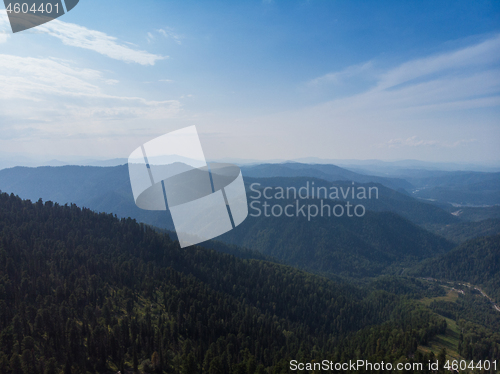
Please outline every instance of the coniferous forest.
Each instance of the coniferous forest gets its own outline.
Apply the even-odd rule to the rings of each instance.
[[[426,296],[439,296],[442,291],[423,286],[421,282],[388,277],[370,285],[337,282],[276,263],[252,259],[244,259],[200,247],[182,248],[168,236],[129,219],[119,219],[110,214],[98,213],[72,205],[61,205],[39,201],[35,203],[10,195],[0,194],[0,373],[133,373],[288,373],[290,360],[343,362],[360,359],[375,362],[426,362],[439,353],[419,350],[448,327],[444,316],[421,304],[417,299]],[[490,345],[475,356],[492,359],[499,356],[497,337],[484,337]],[[474,327],[489,331],[476,321]],[[462,348],[472,350],[464,340]]]

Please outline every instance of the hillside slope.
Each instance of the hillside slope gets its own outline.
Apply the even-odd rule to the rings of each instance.
[[[139,369],[143,372],[172,373],[239,373],[243,374],[288,373],[290,360],[353,359],[369,356],[379,360],[396,360],[414,353],[417,346],[443,329],[443,321],[414,302],[380,291],[372,293],[347,285],[343,285],[285,266],[254,260],[244,260],[198,247],[181,249],[177,243],[130,219],[119,220],[111,215],[94,213],[74,206],[61,206],[40,201],[34,204],[6,194],[0,194],[0,372],[55,373],[87,372],[96,373],[126,372]],[[374,356],[372,343],[375,339],[380,349]]]
[[[406,178],[418,189],[414,192],[415,196],[426,199],[434,199],[443,202],[453,203],[463,205],[496,205],[500,204],[500,173],[495,173],[460,171],[447,172],[436,172],[432,175],[421,178],[417,177],[415,178],[410,175]]]
[[[273,187],[284,187],[282,188],[294,187],[297,191],[301,188],[308,186],[310,191],[314,188],[317,194],[318,188],[325,187],[329,195],[332,187],[342,188],[346,191],[354,186],[356,188],[363,187],[367,190],[371,187],[377,188],[377,198],[375,198],[375,192],[373,199],[352,199],[352,195],[348,193],[345,198],[340,194],[342,200],[363,204],[368,210],[382,212],[394,212],[417,224],[452,224],[461,222],[457,217],[433,204],[414,198],[407,193],[393,190],[379,183],[355,183],[353,186],[352,181],[337,181],[333,182],[322,179],[300,176],[302,177],[279,177],[261,178],[245,177],[245,184],[248,190],[255,189],[261,190],[268,186]],[[320,197],[325,195],[320,190]]]
[[[500,303],[500,234],[495,236],[483,237],[467,241],[458,247],[444,255],[429,261],[425,261],[412,269],[408,272],[413,275],[425,277],[431,277],[444,280],[467,282],[477,286],[482,286],[491,297]]]
[[[315,217],[310,220],[300,214],[289,218],[284,215],[277,217],[268,212],[269,217],[265,217],[262,201],[260,217],[252,217],[258,213],[252,209],[246,220],[233,230],[219,237],[219,240],[259,251],[285,263],[311,271],[323,273],[357,277],[374,276],[402,266],[407,267],[423,259],[436,256],[452,249],[454,245],[443,238],[429,232],[392,212],[368,212],[362,217],[348,217],[347,213],[340,217],[331,216]],[[288,204],[296,204],[296,201],[278,200],[265,200],[270,206],[279,205],[284,207]],[[316,199],[300,200],[300,205],[320,205]],[[334,204],[343,204],[337,200]]]

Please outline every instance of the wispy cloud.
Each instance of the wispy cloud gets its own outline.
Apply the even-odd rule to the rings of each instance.
[[[131,43],[121,42],[116,38],[100,31],[92,30],[82,26],[57,20],[49,22],[32,29],[31,32],[40,33],[44,33],[57,38],[66,45],[91,50],[116,60],[144,65],[154,65],[156,61],[168,58],[168,56],[162,56],[136,49],[130,47]],[[0,31],[9,32],[10,28],[9,22],[5,10],[0,10]],[[0,33],[0,42],[2,37]]]
[[[392,67],[383,67],[376,59],[321,76],[309,82],[309,89],[323,92],[324,103],[259,117],[250,122],[255,136],[250,134],[244,141],[262,142],[260,134],[266,133],[268,137],[281,139],[279,148],[271,142],[268,149],[261,151],[269,158],[298,157],[295,145],[300,143],[304,157],[314,155],[327,158],[391,158],[410,157],[424,159],[457,159],[470,157],[499,158],[498,144],[500,131],[498,116],[500,105],[500,35],[490,35],[488,39],[454,50],[414,59]],[[356,92],[343,89],[351,82],[356,82]],[[245,144],[237,139],[235,147],[244,148]],[[326,90],[329,84],[335,90]]]
[[[466,71],[469,75],[477,71],[472,69],[482,70],[491,68],[500,62],[500,35],[497,35],[480,43],[457,50],[409,61],[393,68],[385,69],[379,67],[372,61],[350,66],[339,71],[327,73],[308,82],[312,86],[322,84],[337,84],[353,78],[362,78],[377,81],[376,87],[372,90],[377,91],[389,89],[405,84],[418,84],[427,81],[435,81],[447,74],[462,73]]]
[[[162,29],[157,30],[163,37],[171,39],[176,43],[180,45],[182,44],[181,40],[183,37],[175,32],[173,28],[167,27]]]
[[[125,45],[119,44],[116,38],[99,31],[91,30],[79,25],[62,22],[62,21],[55,20],[38,27],[37,30],[40,32],[44,32],[59,39],[66,45],[82,48],[91,50],[114,59],[128,62],[137,63],[143,65],[154,65],[157,60],[161,60],[167,58],[166,56],[160,56],[144,51],[133,49]]]
[[[414,136],[404,139],[391,139],[386,143],[379,145],[382,147],[396,148],[407,147],[434,147],[449,148],[453,148],[470,143],[476,142],[478,139],[464,139],[452,142],[441,141],[435,140],[427,140],[421,139],[416,136]]]
[[[370,61],[362,64],[350,66],[340,71],[328,73],[320,77],[318,77],[308,82],[309,85],[314,86],[324,84],[338,84],[343,82],[350,78],[368,74],[373,75],[373,63]]]
[[[44,95],[48,94],[70,96],[99,95],[99,88],[90,82],[102,79],[101,73],[95,70],[89,69],[80,69],[69,66],[67,62],[50,59],[44,59],[6,55],[0,55],[0,99],[23,99],[35,101],[44,101]]]
[[[10,36],[9,34],[11,31],[8,19],[5,10],[0,10],[0,44],[4,43],[8,40]]]
[[[380,89],[384,89],[396,86],[405,83],[424,78],[435,79],[432,75],[438,73],[442,74],[455,72],[458,70],[468,69],[469,71],[473,68],[487,67],[496,64],[500,61],[500,34],[494,37],[477,44],[458,50],[440,54],[407,62],[381,75],[378,87]]]
[[[9,20],[8,17],[6,10],[2,9],[0,11],[0,33],[4,33],[7,34],[11,32],[12,30],[10,26]]]
[[[368,87],[364,92],[351,96],[337,99],[329,102],[327,107],[336,108],[343,112],[355,109],[357,113],[365,113],[373,111],[381,111],[410,110],[414,108],[428,108],[426,110],[453,109],[454,103],[467,107],[477,107],[498,105],[498,100],[491,98],[500,95],[500,34],[477,44],[457,50],[410,61],[384,71],[380,68],[374,70],[372,62],[349,67],[341,71],[328,74],[313,80],[309,83],[319,83],[336,82],[340,80],[370,73],[375,84]]]
[[[136,118],[143,120],[171,118],[179,113],[181,105],[178,100],[154,101],[139,97],[114,95],[106,93],[105,87],[120,82],[106,77],[98,70],[77,68],[72,62],[45,58],[32,58],[7,55],[0,55],[0,111],[2,119],[1,129],[11,128],[13,134],[25,134],[20,130],[29,128],[29,132],[33,137],[38,132],[60,136],[80,131],[83,125],[89,134],[95,133],[127,131],[117,124],[108,126],[106,130],[97,124],[103,121],[118,120],[130,120]]]

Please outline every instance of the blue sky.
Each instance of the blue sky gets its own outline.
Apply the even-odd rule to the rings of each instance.
[[[127,157],[138,145],[167,132],[195,124],[198,129],[207,158],[278,159],[317,157],[328,159],[362,159],[446,161],[481,163],[500,163],[500,3],[481,1],[404,2],[400,1],[113,1],[81,0],[79,5],[63,17],[31,30],[12,34],[4,11],[0,12],[0,155],[23,154],[41,158],[69,158],[73,156],[93,158]]]

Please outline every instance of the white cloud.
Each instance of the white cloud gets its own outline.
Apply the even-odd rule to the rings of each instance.
[[[311,80],[308,84],[313,86],[323,84],[337,84],[341,83],[350,78],[368,74],[373,74],[373,63],[370,61],[362,64],[350,66],[340,71],[336,72],[329,73]]]
[[[475,45],[458,50],[437,55],[410,61],[390,70],[381,76],[379,84],[380,89],[388,88],[420,78],[424,78],[436,73],[445,73],[465,68],[470,69],[476,67],[486,66],[500,62],[500,34],[494,37]]]
[[[0,32],[0,44],[3,43],[4,43],[9,39],[10,35],[6,34],[7,33]]]
[[[445,75],[466,71],[470,72],[474,69],[486,69],[498,64],[500,61],[500,35],[497,35],[480,43],[457,50],[438,54],[433,56],[412,60],[390,69],[384,71],[380,68],[376,68],[374,62],[370,61],[360,64],[350,66],[340,71],[329,73],[311,80],[307,83],[312,86],[320,84],[337,84],[353,78],[360,78],[378,81],[375,90],[378,91],[389,89],[405,84],[416,84],[427,81],[437,81]]]
[[[179,114],[181,105],[177,100],[154,101],[138,97],[107,94],[102,87],[119,82],[105,77],[98,70],[76,68],[72,62],[45,58],[22,57],[0,54],[0,126],[4,132],[3,139],[8,137],[5,132],[6,128],[12,136],[38,136],[59,137],[84,131],[87,135],[111,133],[125,133],[129,130],[118,120],[127,121],[136,119],[145,120],[153,120],[171,118]],[[103,126],[104,120],[108,125]]]
[[[114,59],[130,63],[137,63],[143,65],[154,65],[156,61],[168,58],[167,56],[156,55],[148,52],[135,49],[125,45],[131,43],[120,43],[116,37],[110,36],[105,33],[74,24],[57,20],[53,20],[30,30],[31,32],[48,34],[61,40],[65,45],[87,49],[101,54]],[[5,10],[0,10],[0,31],[10,32],[11,28]]]
[[[154,65],[157,60],[165,59],[166,57],[153,54],[147,52],[134,49],[118,43],[116,38],[99,31],[91,30],[79,25],[63,22],[58,20],[54,20],[43,25],[39,26],[35,29],[39,32],[44,32],[59,39],[65,44],[71,46],[92,50],[99,53],[114,59],[129,62],[137,63],[143,65]]]
[[[166,38],[170,38],[174,40],[174,42],[175,42],[180,45],[183,43],[181,42],[182,36],[174,32],[175,31],[171,28],[167,27],[166,28],[157,30],[158,32],[159,33]]]
[[[160,79],[159,82],[172,83],[173,81],[174,80],[168,79]]]
[[[51,59],[43,59],[27,57],[21,57],[9,55],[0,55],[0,99],[26,99],[34,101],[44,101],[44,95],[50,95],[81,96],[85,95],[90,96],[99,94],[99,87],[89,82],[101,79],[101,73],[95,70],[89,69],[80,69],[71,67],[64,61],[58,61]]]
[[[1,11],[0,9],[0,32],[9,33],[13,30],[11,29],[8,17],[6,10],[2,9]]]
[[[500,96],[500,34],[482,42],[456,51],[443,53],[433,56],[413,60],[382,72],[373,70],[371,62],[349,67],[339,72],[331,73],[315,79],[309,83],[337,82],[343,79],[371,73],[375,83],[374,87],[370,88],[359,94],[330,101],[325,106],[331,109],[335,108],[340,112],[353,114],[370,112],[410,110],[417,108],[429,110],[452,109],[454,103],[460,103],[460,106],[477,107],[498,105],[498,100],[491,98]]]

